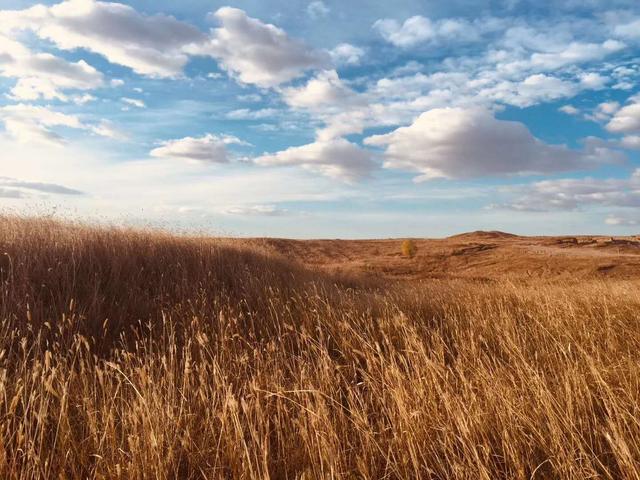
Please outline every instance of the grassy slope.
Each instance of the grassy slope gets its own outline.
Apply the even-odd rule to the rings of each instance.
[[[236,246],[236,242],[177,238],[157,233],[79,228],[45,221],[2,218],[0,224],[0,478],[551,478],[640,478],[640,330],[638,282],[617,280],[550,284],[536,278],[525,283],[440,280],[395,284],[358,277],[333,276],[293,264],[262,249]]]

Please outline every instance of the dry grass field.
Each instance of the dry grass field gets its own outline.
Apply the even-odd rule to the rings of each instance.
[[[400,256],[400,240],[342,241],[239,240],[175,237],[165,233],[83,227],[43,220],[0,217],[0,478],[14,479],[197,479],[587,479],[636,479],[640,477],[640,246],[634,238],[525,238],[494,232],[480,232],[439,240],[416,240],[418,251],[413,259]]]

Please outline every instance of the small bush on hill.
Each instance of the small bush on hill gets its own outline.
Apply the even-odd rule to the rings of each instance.
[[[403,241],[401,249],[402,251],[402,255],[409,258],[413,258],[417,252],[417,247],[414,241],[409,239]]]

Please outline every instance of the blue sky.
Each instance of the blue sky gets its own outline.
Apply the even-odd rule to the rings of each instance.
[[[640,228],[640,7],[635,1],[473,1],[422,2],[246,1],[142,1],[115,3],[89,0],[47,1],[4,0],[0,6],[0,210],[10,212],[40,214],[229,235],[346,238],[372,237],[441,236],[477,229],[498,229],[524,234],[636,234]]]

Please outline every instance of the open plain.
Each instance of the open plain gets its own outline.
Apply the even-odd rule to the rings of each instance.
[[[495,232],[478,232],[440,240],[416,240],[418,251],[412,259],[400,256],[400,240],[342,241],[245,240],[180,237],[160,232],[97,228],[38,219],[2,217],[0,225],[0,477],[4,478],[270,478],[275,479],[346,478],[521,479],[544,478],[640,478],[640,311],[638,243],[635,238],[580,237],[526,238]]]

